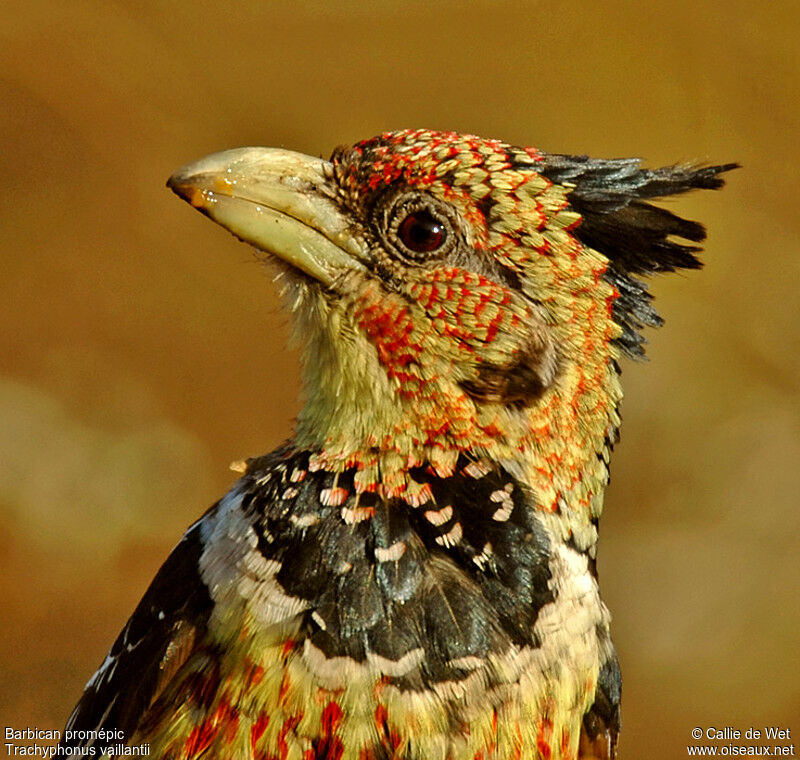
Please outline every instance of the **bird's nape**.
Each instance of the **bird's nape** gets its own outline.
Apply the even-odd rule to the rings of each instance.
[[[575,233],[582,244],[603,254],[609,261],[606,276],[619,293],[614,303],[614,319],[624,329],[617,342],[626,355],[636,358],[644,356],[645,340],[641,332],[643,328],[661,326],[662,320],[652,304],[652,297],[641,277],[656,273],[699,268],[703,265],[697,255],[701,249],[695,244],[705,240],[705,228],[697,222],[686,220],[669,211],[649,202],[699,189],[719,189],[725,184],[721,174],[740,167],[735,163],[712,166],[685,164],[652,170],[643,168],[639,159],[592,160],[586,156],[543,154],[543,172],[551,181],[570,185],[569,199],[571,206],[581,214],[581,223]]]

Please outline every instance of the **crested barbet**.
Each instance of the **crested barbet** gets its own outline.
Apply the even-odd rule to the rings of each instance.
[[[620,672],[596,578],[596,543],[612,448],[619,435],[620,358],[643,355],[642,327],[661,324],[641,275],[700,266],[696,254],[705,229],[649,202],[696,188],[718,188],[731,164],[643,169],[637,159],[600,160],[548,153],[457,133],[405,129],[335,150],[328,161],[280,149],[246,148],[217,153],[179,169],[167,183],[177,194],[276,264],[302,352],[304,403],[291,438],[273,453],[246,461],[241,480],[190,528],[161,568],[72,713],[64,743],[100,754],[143,753],[159,759],[324,760],[562,760],[615,758],[619,728]]]

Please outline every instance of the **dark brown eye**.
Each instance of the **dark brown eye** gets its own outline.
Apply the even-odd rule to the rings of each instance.
[[[397,228],[397,235],[404,246],[410,251],[417,253],[429,253],[435,251],[444,245],[447,239],[447,231],[445,225],[428,211],[424,209],[420,209],[406,216]]]
[[[387,252],[391,253],[407,264],[423,266],[431,265],[445,258],[457,248],[459,241],[459,218],[457,212],[447,203],[422,191],[408,190],[388,197],[376,206],[375,225]]]

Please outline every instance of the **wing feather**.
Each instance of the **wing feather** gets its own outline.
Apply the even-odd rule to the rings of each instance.
[[[68,732],[90,732],[118,730],[124,732],[124,741],[130,740],[146,712],[204,638],[212,605],[208,590],[200,575],[199,560],[203,549],[202,524],[215,511],[215,507],[188,530],[164,563],[114,643],[101,666],[90,679],[66,726]],[[61,744],[71,747],[95,746],[100,752],[109,743],[89,736],[88,738],[65,740]]]

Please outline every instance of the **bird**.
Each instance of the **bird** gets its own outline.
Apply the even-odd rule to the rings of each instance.
[[[180,538],[87,686],[67,723],[61,744],[95,754],[134,754],[169,760],[200,758],[263,760],[608,760],[616,757],[620,725],[621,674],[596,568],[598,525],[620,423],[621,361],[645,356],[644,328],[661,325],[645,276],[697,267],[705,228],[652,202],[695,189],[717,189],[733,165],[678,164],[649,170],[636,158],[606,159],[552,153],[461,133],[406,128],[333,150],[329,161],[284,149],[249,147],[218,152],[178,169],[167,183],[177,195],[255,249],[257,257],[274,266],[302,353],[303,403],[290,438],[274,452],[242,462],[239,481]]]

